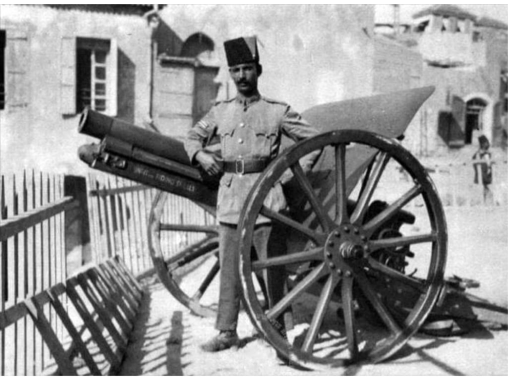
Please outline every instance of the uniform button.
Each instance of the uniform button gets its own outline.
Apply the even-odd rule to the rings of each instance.
[[[238,143],[241,144],[243,143],[243,139],[239,138],[241,139],[238,139]]]
[[[243,127],[246,125],[244,123],[239,123],[241,124],[238,126]]]

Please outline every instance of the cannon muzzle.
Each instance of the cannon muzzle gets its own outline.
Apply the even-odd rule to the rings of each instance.
[[[183,142],[171,137],[156,133],[114,118],[107,116],[87,108],[86,108],[81,115],[79,123],[79,132],[102,140],[107,137],[115,138],[155,155],[186,165],[190,166],[190,160],[184,148]]]

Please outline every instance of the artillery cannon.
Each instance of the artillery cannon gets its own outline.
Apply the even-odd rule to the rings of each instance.
[[[456,293],[460,289],[444,280],[447,251],[447,230],[444,210],[432,181],[423,167],[398,141],[421,105],[434,92],[432,87],[315,106],[303,113],[305,119],[322,131],[320,135],[295,145],[286,142],[282,152],[259,177],[248,197],[238,226],[240,263],[244,307],[257,331],[278,351],[293,363],[306,368],[327,368],[366,362],[379,362],[393,355],[418,331],[432,331],[432,324],[443,317],[464,316],[457,307],[470,302]],[[80,132],[102,139],[101,145],[88,145],[80,149],[80,157],[93,168],[135,180],[159,189],[153,203],[148,225],[150,253],[159,278],[174,297],[198,315],[213,316],[216,296],[206,296],[219,271],[217,230],[215,226],[178,225],[165,223],[163,213],[168,193],[184,196],[213,215],[215,211],[217,180],[192,167],[181,142],[101,115],[87,109],[80,120]],[[256,259],[251,250],[255,223],[261,214],[281,226],[281,255],[264,261]],[[286,289],[283,299],[269,307],[259,275],[277,266],[285,269]],[[166,253],[161,238],[168,231],[202,232],[202,239],[177,253]],[[270,189],[290,174],[291,178],[284,187],[289,206],[283,211],[272,211],[263,206]],[[299,159],[316,150],[321,150],[321,155],[310,173],[303,173]],[[190,265],[197,267],[190,287],[177,271]],[[285,318],[287,333],[282,333],[278,320],[281,316]],[[448,295],[453,295],[453,303],[448,303]]]

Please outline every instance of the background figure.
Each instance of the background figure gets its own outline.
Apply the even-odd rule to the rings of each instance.
[[[474,183],[483,185],[483,202],[490,205],[493,201],[493,195],[490,186],[493,180],[492,167],[492,156],[489,150],[490,144],[488,140],[485,136],[482,135],[478,137],[479,145],[479,149],[473,156],[473,167],[475,172]]]

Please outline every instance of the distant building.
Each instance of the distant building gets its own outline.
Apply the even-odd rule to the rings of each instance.
[[[422,80],[422,85],[436,85],[436,92],[426,103],[422,111],[423,118],[417,131],[411,131],[413,142],[412,151],[425,155],[477,144],[476,137],[481,134],[486,135],[495,146],[506,146],[507,138],[508,94],[507,78],[508,60],[508,25],[490,18],[480,18],[454,5],[436,5],[423,10],[413,15],[414,23],[409,26],[395,28],[393,23],[391,30],[386,24],[376,26],[376,31],[411,48],[422,55],[424,62]]]
[[[78,114],[87,106],[111,116],[115,116],[130,122],[140,122],[149,112],[151,31],[144,14],[152,10],[152,6],[142,5],[110,6],[76,5],[1,5],[0,12],[0,31],[3,43],[1,96],[0,107],[2,172],[18,170],[23,167],[72,173],[80,163],[76,161],[77,149],[87,138],[78,134]]]
[[[178,137],[184,135],[193,124],[206,113],[215,101],[231,97],[236,93],[230,79],[222,45],[225,40],[243,35],[257,35],[264,70],[260,83],[260,90],[265,96],[286,101],[300,112],[318,104],[418,87],[424,85],[423,58],[410,44],[374,34],[374,7],[370,5],[129,5],[1,5],[0,20],[0,41],[2,49],[0,87],[1,163],[3,172],[29,168],[71,173],[84,173],[89,169],[77,159],[78,146],[95,140],[77,133],[79,114],[85,106],[131,123],[149,128],[155,127],[162,133]],[[424,118],[419,114],[408,131],[419,131],[419,124]],[[406,142],[409,146],[418,141],[409,135]]]

